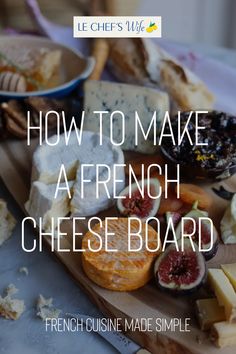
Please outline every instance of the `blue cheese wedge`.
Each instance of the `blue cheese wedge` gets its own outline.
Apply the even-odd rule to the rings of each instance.
[[[230,204],[227,208],[223,217],[221,221],[221,226],[220,224],[221,230],[221,235],[222,239],[225,244],[235,244],[236,242],[236,194],[234,194]]]
[[[156,121],[155,119],[156,132],[158,135],[165,112],[169,110],[169,99],[167,94],[150,88],[125,84],[114,83],[102,81],[92,81],[88,80],[85,84],[84,88],[85,92],[84,104],[85,116],[84,129],[96,132],[100,132],[100,122],[99,115],[93,113],[97,111],[105,111],[109,113],[103,115],[102,128],[102,133],[110,137],[111,135],[111,125],[110,114],[115,111],[122,111],[125,117],[125,122],[124,126],[120,114],[114,115],[112,119],[113,124],[112,134],[115,142],[120,143],[124,140],[121,146],[123,150],[131,150],[149,154],[157,152],[157,144],[154,144],[153,133],[154,129],[152,124],[147,140],[144,136],[135,117],[135,112],[137,112],[142,124],[143,131],[147,133],[152,121],[154,112],[156,111]],[[135,133],[137,127],[137,139],[135,143]],[[125,134],[123,140],[123,131]]]

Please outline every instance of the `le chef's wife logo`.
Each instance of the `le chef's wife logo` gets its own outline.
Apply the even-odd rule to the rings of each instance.
[[[73,21],[73,34],[75,38],[94,38],[98,37],[113,38],[119,38],[123,37],[127,38],[138,37],[152,37],[161,38],[161,16],[152,17],[134,16],[101,16],[88,16],[90,17],[82,16],[74,16]]]

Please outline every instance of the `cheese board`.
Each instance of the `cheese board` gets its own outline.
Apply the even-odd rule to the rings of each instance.
[[[98,286],[88,279],[83,270],[81,264],[81,254],[73,252],[59,252],[55,251],[56,256],[64,265],[68,271],[105,315],[114,318],[118,317],[124,319],[158,318],[169,321],[172,318],[180,318],[183,322],[185,318],[190,318],[190,332],[172,331],[160,332],[154,331],[154,324],[152,324],[152,331],[128,331],[125,333],[142,346],[146,348],[153,353],[186,353],[233,354],[235,351],[235,347],[229,347],[221,349],[216,348],[210,341],[207,335],[199,329],[194,313],[193,306],[194,299],[206,296],[203,290],[187,297],[176,297],[170,296],[158,290],[152,281],[138,290],[130,292],[118,292],[106,290]],[[1,143],[0,147],[1,165],[1,177],[20,207],[24,210],[24,205],[29,196],[32,159],[33,152],[35,148],[34,143],[29,147],[25,141],[20,141],[10,140]],[[211,216],[217,227],[226,207],[229,203],[215,194],[212,189],[213,186],[218,189],[222,185],[227,191],[236,192],[236,175],[230,178],[215,184],[207,184],[203,186],[211,195],[214,201]],[[226,245],[220,244],[218,252],[216,256],[208,262],[208,266],[217,268],[221,263],[232,263],[236,261],[236,245]],[[63,224],[63,229],[67,234],[61,242],[63,248],[72,250],[72,240],[71,236],[72,228],[72,222],[69,220]],[[102,212],[101,217],[116,215],[116,211],[114,209]],[[85,233],[87,230],[86,222],[80,222],[78,226],[80,232]],[[45,238],[45,242],[50,248],[50,238]]]

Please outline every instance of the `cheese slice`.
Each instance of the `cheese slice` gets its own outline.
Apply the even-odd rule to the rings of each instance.
[[[29,199],[25,205],[25,209],[30,216],[34,218],[39,226],[39,218],[41,217],[43,221],[42,224],[44,231],[50,231],[52,223],[52,218],[63,217],[67,215],[70,211],[69,203],[70,201],[69,196],[67,191],[63,189],[58,190],[57,198],[55,198],[55,194],[57,186],[56,184],[47,185],[38,181],[34,181],[31,187],[30,195]],[[62,183],[59,188],[66,188],[66,183]],[[68,182],[69,188],[72,188],[73,182]]]
[[[164,117],[165,112],[169,110],[169,100],[167,94],[150,88],[102,81],[96,81],[88,80],[84,86],[85,95],[84,102],[84,108],[86,116],[84,124],[84,129],[96,132],[100,132],[100,122],[98,114],[94,115],[94,111],[106,111],[109,113],[104,115],[102,126],[102,133],[107,136],[111,136],[110,114],[115,111],[122,111],[125,117],[124,128],[120,114],[113,115],[113,125],[112,133],[114,141],[121,144],[123,135],[123,131],[125,131],[125,139],[121,146],[123,150],[133,150],[145,153],[151,154],[156,152],[158,147],[153,144],[153,133],[150,133],[146,140],[138,126],[138,145],[135,144],[135,132],[136,128],[135,119],[136,110],[141,120],[144,132],[148,131],[154,112],[157,111],[156,128],[156,134],[158,134]],[[153,132],[153,124],[150,131]]]
[[[213,324],[217,322],[224,321],[225,319],[225,314],[224,307],[221,306],[220,307],[216,298],[210,298],[208,299],[200,299],[196,301],[197,315],[198,320],[201,330],[205,331],[210,329]]]
[[[225,274],[229,279],[231,283],[235,290],[236,292],[236,263],[232,263],[234,264],[229,264],[221,265],[221,267]]]
[[[223,348],[223,347],[236,345],[236,324],[232,324],[228,322],[224,321],[222,321],[214,324],[211,331],[210,337],[217,347]]]
[[[209,269],[208,272],[208,279],[209,283],[214,291],[218,301],[219,305],[224,307],[225,312],[226,320],[230,322],[235,322],[236,320],[236,294],[229,280],[222,270],[220,269]]]
[[[153,262],[160,251],[151,252],[147,250],[147,242],[150,249],[156,249],[159,241],[159,236],[156,231],[149,225],[141,224],[141,230],[142,246],[140,251],[132,251],[128,249],[128,243],[130,238],[130,244],[132,249],[137,249],[140,244],[140,240],[138,236],[129,237],[129,233],[139,232],[140,226],[138,220],[126,218],[118,218],[115,220],[108,220],[106,226],[106,221],[96,224],[93,228],[91,232],[87,232],[82,241],[82,249],[86,250],[82,253],[82,262],[83,268],[88,277],[97,284],[105,288],[118,291],[127,291],[136,289],[146,284],[151,278],[153,274]],[[115,236],[107,234],[113,232]],[[100,240],[95,234],[100,235]],[[88,247],[90,243],[92,250]],[[115,252],[107,250],[117,250]],[[93,252],[98,249],[100,251]]]

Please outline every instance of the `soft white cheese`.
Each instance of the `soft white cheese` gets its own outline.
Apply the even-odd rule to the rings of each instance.
[[[116,183],[116,196],[124,188],[125,182],[125,175],[123,165],[116,169],[116,177],[113,173],[113,164],[124,165],[124,156],[121,148],[113,145],[108,137],[104,136],[100,146],[100,134],[95,133],[88,131],[83,131],[81,144],[78,143],[76,133],[74,130],[71,134],[69,145],[65,147],[65,140],[63,134],[60,138],[59,144],[55,146],[47,146],[45,143],[41,146],[37,148],[33,158],[33,170],[32,175],[37,181],[33,182],[29,200],[26,204],[26,209],[31,216],[37,219],[43,216],[44,220],[44,229],[48,227],[51,216],[65,216],[70,210],[74,215],[85,216],[94,215],[101,211],[110,207],[114,202],[113,198],[114,192],[114,177],[122,182]],[[67,192],[60,194],[58,201],[53,201],[53,197],[60,170],[62,164],[64,164],[68,180],[75,180],[72,190],[73,197],[71,201],[67,199]],[[90,183],[83,183],[84,188],[82,196],[81,185],[81,166],[87,164],[92,166],[85,167],[83,179],[90,180]],[[97,180],[103,181],[108,179],[110,171],[111,173],[107,186],[107,190],[101,186],[98,191],[97,184]],[[99,174],[97,174],[97,165],[107,165],[103,168],[99,168]],[[55,141],[55,136],[49,139],[51,142]],[[97,197],[97,190],[100,197]]]
[[[47,185],[41,182],[36,181],[32,183],[29,199],[25,205],[25,208],[29,215],[34,218],[38,225],[40,216],[43,220],[42,226],[45,231],[51,231],[52,218],[63,217],[69,214],[70,210],[69,203],[70,203],[69,196],[66,190],[59,190],[56,198],[55,198],[55,193],[57,186],[56,184]],[[68,184],[71,189],[74,182],[69,182]],[[65,187],[67,183],[61,183],[60,187]]]
[[[71,202],[71,213],[80,216],[86,216],[95,215],[99,212],[108,208],[114,203],[114,178],[123,182],[116,184],[116,194],[118,194],[124,189],[125,183],[125,178],[124,167],[119,166],[114,173],[113,164],[124,165],[124,156],[122,150],[118,147],[112,145],[107,137],[103,137],[103,143],[100,147],[98,139],[100,135],[92,133],[89,133],[91,136],[86,145],[87,149],[87,154],[81,155],[80,162],[77,172],[76,181],[73,187],[73,198]],[[92,182],[87,183],[83,183],[83,196],[82,193],[82,174],[81,165],[83,164],[89,164],[94,165],[83,168],[83,174],[85,179]],[[109,180],[106,184],[107,192],[103,185],[98,185],[96,181],[106,181],[108,178]],[[101,166],[105,163],[106,167]],[[100,165],[98,171],[97,169],[98,165]],[[113,176],[115,172],[117,176]]]
[[[225,244],[232,244],[236,243],[236,194],[234,194],[230,204],[227,208],[223,217],[221,221],[221,235],[222,239]]]
[[[74,180],[75,178],[78,161],[78,145],[77,136],[74,131],[70,136],[69,144],[70,145],[66,146],[65,138],[64,134],[60,135],[60,139],[57,145],[50,146],[45,142],[35,150],[33,157],[32,181],[38,181],[43,182],[46,184],[50,184],[57,183],[61,166],[64,164],[66,171],[68,180]],[[57,140],[57,136],[55,135],[48,139],[48,144],[54,144]],[[86,152],[84,148],[84,153]]]

